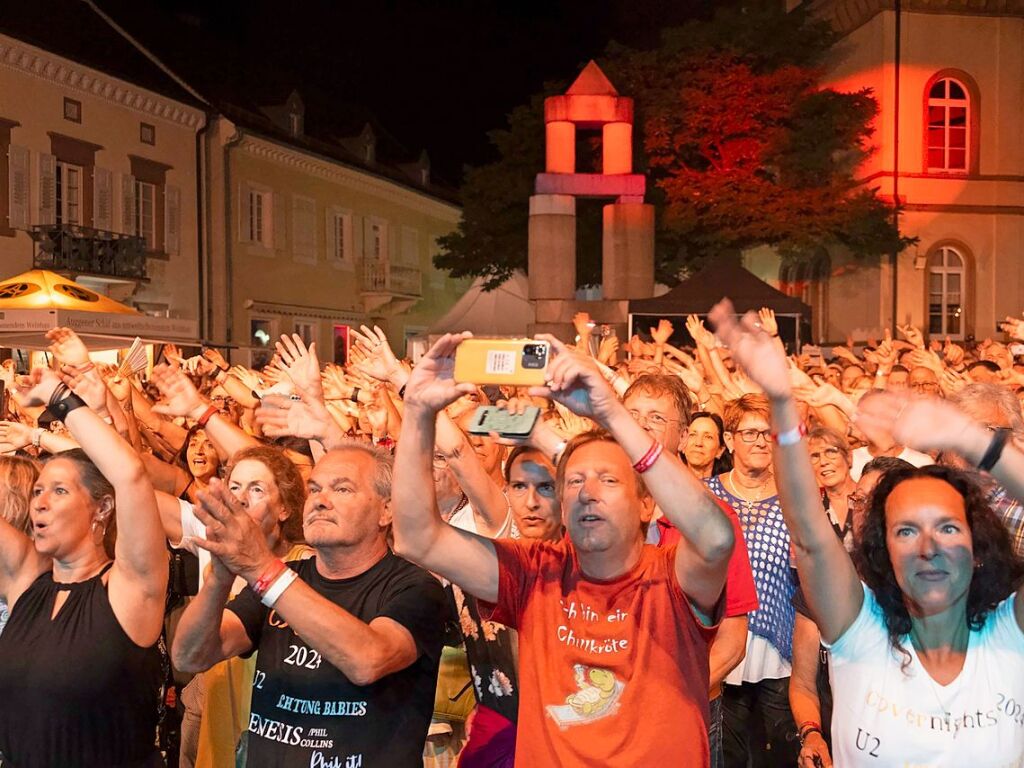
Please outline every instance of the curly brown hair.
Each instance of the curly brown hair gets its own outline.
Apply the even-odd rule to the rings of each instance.
[[[227,476],[230,479],[231,472],[238,463],[245,460],[252,460],[260,462],[270,470],[273,475],[283,506],[288,512],[288,516],[281,524],[282,537],[291,544],[303,543],[303,511],[307,493],[305,482],[294,463],[286,457],[280,449],[266,445],[259,445],[241,449],[232,456]]]
[[[959,493],[964,500],[967,523],[971,533],[976,565],[967,596],[966,620],[970,630],[979,630],[984,624],[988,613],[1018,588],[1024,580],[1024,563],[1016,557],[1006,527],[992,509],[981,489],[967,473],[945,466],[932,465],[921,467],[898,468],[885,473],[873,491],[861,530],[859,544],[854,553],[857,569],[863,581],[873,592],[882,610],[891,646],[905,657],[904,669],[911,659],[899,639],[910,633],[912,624],[903,593],[897,581],[886,542],[886,523],[885,508],[888,497],[899,484],[915,478],[934,478],[946,483]]]

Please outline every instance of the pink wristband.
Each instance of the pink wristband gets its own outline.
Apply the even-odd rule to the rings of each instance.
[[[662,453],[663,447],[659,442],[655,440],[648,451],[633,465],[634,470],[639,474],[643,474],[653,466]]]

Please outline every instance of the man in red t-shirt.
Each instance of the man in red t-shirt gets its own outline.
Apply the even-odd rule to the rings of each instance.
[[[464,590],[493,605],[492,618],[520,631],[520,704],[516,764],[527,766],[627,766],[668,764],[708,766],[708,651],[735,536],[732,525],[703,485],[630,416],[594,364],[548,336],[554,355],[547,370],[548,386],[532,389],[531,394],[550,398],[609,431],[580,434],[567,445],[558,464],[557,481],[568,538],[557,542],[492,541],[443,524],[429,491],[436,412],[475,387],[453,382],[454,351],[466,335],[446,335],[422,358],[406,384],[402,432],[397,444],[393,504],[395,546],[398,553],[460,585]],[[661,549],[644,544],[642,525],[650,520],[655,503],[680,532],[680,544]]]
[[[721,686],[723,679],[744,659],[747,639],[747,613],[758,609],[757,593],[739,519],[730,506],[716,499],[732,523],[736,542],[730,561],[723,597],[723,610],[719,627],[710,647],[710,726],[709,733],[712,768],[722,765],[722,725]],[[623,395],[623,403],[628,411],[665,450],[677,455],[686,436],[690,421],[691,401],[689,392],[678,376],[647,374],[636,378]],[[646,541],[664,547],[679,543],[681,535],[668,518],[657,510]]]

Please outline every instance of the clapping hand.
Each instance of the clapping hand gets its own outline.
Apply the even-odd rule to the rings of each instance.
[[[708,316],[715,328],[715,336],[732,351],[733,358],[770,399],[782,400],[791,396],[790,365],[784,353],[768,334],[762,331],[757,324],[757,316],[750,312],[737,321],[732,303],[727,298],[715,305]]]
[[[273,554],[267,544],[265,535],[253,518],[261,516],[249,513],[244,503],[235,498],[218,478],[212,478],[207,490],[198,493],[199,503],[195,508],[196,515],[206,528],[206,538],[195,538],[195,544],[215,555],[230,572],[242,577],[252,585],[273,561]]]
[[[282,335],[280,341],[276,343],[277,356],[280,361],[282,369],[292,382],[296,390],[305,390],[313,395],[322,397],[322,388],[320,366],[316,353],[315,342],[310,344],[307,348],[301,337],[293,333],[292,336]]]

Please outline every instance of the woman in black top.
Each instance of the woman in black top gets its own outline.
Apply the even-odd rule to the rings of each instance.
[[[6,768],[138,768],[162,765],[154,746],[159,698],[160,660],[157,644],[161,632],[168,573],[166,554],[153,488],[136,452],[101,418],[106,390],[97,370],[90,369],[86,349],[70,330],[50,331],[54,352],[70,371],[75,394],[61,390],[61,381],[50,370],[36,369],[18,395],[23,405],[48,404],[52,414],[60,418],[83,449],[55,455],[46,462],[34,487],[30,509],[33,540],[0,520],[0,594],[10,605],[11,617],[0,640],[0,747]],[[118,536],[112,549],[109,544],[115,522]]]

